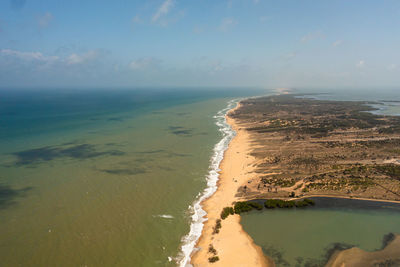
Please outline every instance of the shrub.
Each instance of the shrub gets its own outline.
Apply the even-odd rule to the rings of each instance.
[[[273,199],[269,199],[265,201],[264,206],[269,209],[272,209],[277,207],[277,200]]]
[[[284,208],[293,208],[295,205],[295,201],[284,201]]]
[[[315,205],[315,201],[310,199],[307,199],[307,198],[303,200],[305,202],[309,205]]]
[[[295,204],[296,208],[299,208],[308,206],[308,205],[305,201],[301,200],[302,201],[297,201]]]
[[[209,258],[208,259],[210,263],[213,263],[219,260],[219,257],[218,256],[214,256]]]
[[[224,219],[222,220],[226,219],[229,215],[233,215],[234,213],[234,209],[231,207],[225,207],[221,213],[221,219]]]
[[[247,212],[252,210],[254,208],[247,202],[237,202],[236,204],[235,202],[234,208],[234,212],[237,214],[239,214],[243,212]]]
[[[215,255],[217,254],[217,252],[215,248],[214,248],[212,244],[210,244],[209,247],[209,253],[211,253]]]
[[[215,227],[213,227],[213,234],[218,234],[220,229],[221,229],[222,225],[221,226],[221,221],[222,220],[218,219],[217,218]]]
[[[315,205],[315,203],[313,200],[309,199],[305,199],[298,201],[288,201],[276,199],[269,199],[265,201],[264,206],[269,209],[280,208],[286,208],[301,207],[305,207],[311,205]]]
[[[256,202],[248,202],[249,205],[253,208],[257,210],[262,210],[263,208],[264,207],[260,204]]]

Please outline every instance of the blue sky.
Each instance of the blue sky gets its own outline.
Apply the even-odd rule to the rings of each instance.
[[[111,1],[100,0],[70,1],[52,0],[2,0],[0,4],[0,87],[52,87],[56,88],[81,87],[155,87],[250,86],[270,88],[283,87],[341,88],[394,87],[400,86],[400,1],[342,0],[321,1],[307,0],[185,0]]]

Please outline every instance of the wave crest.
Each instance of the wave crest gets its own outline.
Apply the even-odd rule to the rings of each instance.
[[[219,111],[214,117],[217,126],[218,126],[223,138],[213,147],[213,154],[210,161],[209,173],[206,176],[207,186],[197,197],[193,204],[188,207],[191,214],[191,224],[189,233],[182,238],[182,242],[181,251],[176,259],[180,267],[185,267],[192,266],[190,263],[191,257],[190,257],[195,248],[196,243],[200,236],[205,222],[207,219],[203,217],[207,214],[202,208],[201,202],[213,195],[213,194],[217,189],[217,182],[219,178],[219,167],[224,155],[224,153],[233,137],[235,136],[235,132],[226,121],[225,115],[230,110],[235,106],[236,106],[239,100],[232,100],[228,102],[227,107]]]

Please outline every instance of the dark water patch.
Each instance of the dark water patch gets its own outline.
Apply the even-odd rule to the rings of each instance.
[[[145,163],[154,161],[154,159],[150,158],[140,158],[133,160],[138,163]]]
[[[289,263],[289,262],[285,257],[284,251],[272,245],[268,247],[262,247],[264,254],[272,258],[276,266],[283,267],[321,267],[326,265],[326,264],[335,252],[349,249],[356,246],[352,245],[343,243],[333,243],[329,245],[324,249],[324,255],[320,258],[313,258],[295,257],[295,265]]]
[[[107,121],[116,121],[120,122],[124,121],[124,117],[120,116],[121,117],[112,117],[107,119]]]
[[[132,175],[143,174],[147,172],[145,169],[141,168],[134,168],[132,169],[104,169],[100,170],[100,171],[111,174],[118,175]]]
[[[174,134],[180,136],[184,136],[189,137],[193,136],[193,129],[187,128],[180,126],[169,126],[167,129],[168,132],[172,134]]]
[[[192,155],[183,153],[172,152],[168,152],[168,156],[177,157],[189,157]]]
[[[166,151],[162,149],[158,150],[150,150],[144,151],[134,152],[137,154],[156,154],[163,153]]]
[[[193,136],[192,132],[194,132],[190,129],[182,129],[184,130],[179,130],[171,131],[170,133],[180,136],[190,137]]]
[[[178,116],[185,116],[191,114],[188,112],[180,112],[175,114]]]
[[[64,146],[47,146],[39,148],[26,150],[13,153],[13,155],[17,157],[15,164],[18,166],[23,165],[27,165],[41,162],[50,161],[54,159],[67,157],[75,159],[84,159],[93,158],[106,155],[113,156],[120,156],[126,153],[118,150],[98,151],[95,145],[89,144],[78,144],[80,145]]]
[[[288,261],[284,259],[284,252],[272,246],[268,246],[270,247],[263,247],[262,249],[266,255],[267,255],[273,259],[275,264],[278,266],[282,266],[289,267],[290,265]]]
[[[336,252],[346,250],[351,248],[356,247],[356,245],[344,243],[336,242],[334,242],[326,247],[324,250],[325,252],[322,260],[321,261],[322,266],[326,264],[329,260],[335,253]]]
[[[66,146],[73,145],[78,143],[78,141],[74,140],[76,141],[72,141],[66,142],[61,144],[61,146]]]
[[[316,202],[315,208],[327,209],[334,210],[383,210],[383,209],[396,211],[400,211],[400,203],[380,201],[367,200],[351,199],[344,198],[324,197],[309,197]]]
[[[112,143],[107,143],[104,145],[109,146],[121,146],[117,143],[110,142]]]
[[[5,209],[15,204],[16,204],[16,198],[23,197],[26,193],[32,189],[32,187],[26,187],[22,189],[14,189],[7,185],[4,185],[0,184],[0,209]]]
[[[394,233],[391,233],[384,235],[382,242],[382,246],[381,249],[383,249],[391,243],[395,238],[396,237]]]
[[[315,201],[315,206],[302,207],[302,209],[306,208],[315,209],[320,209],[339,210],[343,211],[344,210],[385,210],[400,211],[400,203],[392,202],[365,200],[345,198],[327,197],[306,197]],[[266,199],[255,199],[250,202],[255,202],[263,205]],[[268,209],[265,210],[268,211]]]
[[[170,131],[172,131],[184,129],[184,127],[180,126],[169,126],[168,129]]]
[[[141,155],[151,155],[155,156],[157,155],[161,155],[169,157],[188,157],[192,155],[188,154],[169,151],[161,149],[159,150],[153,150],[134,152],[135,153]],[[144,161],[149,161],[154,159],[148,158],[141,158],[139,159],[135,159],[135,161],[139,161],[137,160]]]
[[[174,169],[170,167],[164,166],[160,166],[158,167],[160,170],[169,171],[174,171]]]
[[[92,121],[98,121],[102,119],[98,118],[90,118],[87,120]]]

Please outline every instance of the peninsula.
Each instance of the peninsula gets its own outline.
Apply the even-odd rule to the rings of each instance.
[[[400,202],[400,117],[375,115],[370,112],[374,109],[371,102],[337,101],[326,101],[312,99],[301,96],[284,94],[243,100],[227,114],[227,120],[237,134],[230,144],[220,167],[221,171],[217,192],[203,203],[208,219],[204,226],[202,235],[197,245],[198,251],[194,253],[192,261],[194,266],[268,266],[274,266],[273,261],[263,254],[261,248],[255,245],[249,235],[242,230],[240,222],[241,207],[259,209],[259,204],[251,204],[254,199],[272,199],[282,201],[282,207],[291,207],[312,202],[299,202],[309,197],[322,196]],[[383,252],[374,254],[377,258],[375,263],[399,260],[400,256],[393,247],[398,248],[398,238]],[[370,253],[363,253],[355,249],[337,255],[329,262],[330,266],[339,266],[348,255],[356,255],[361,263],[372,257]]]

